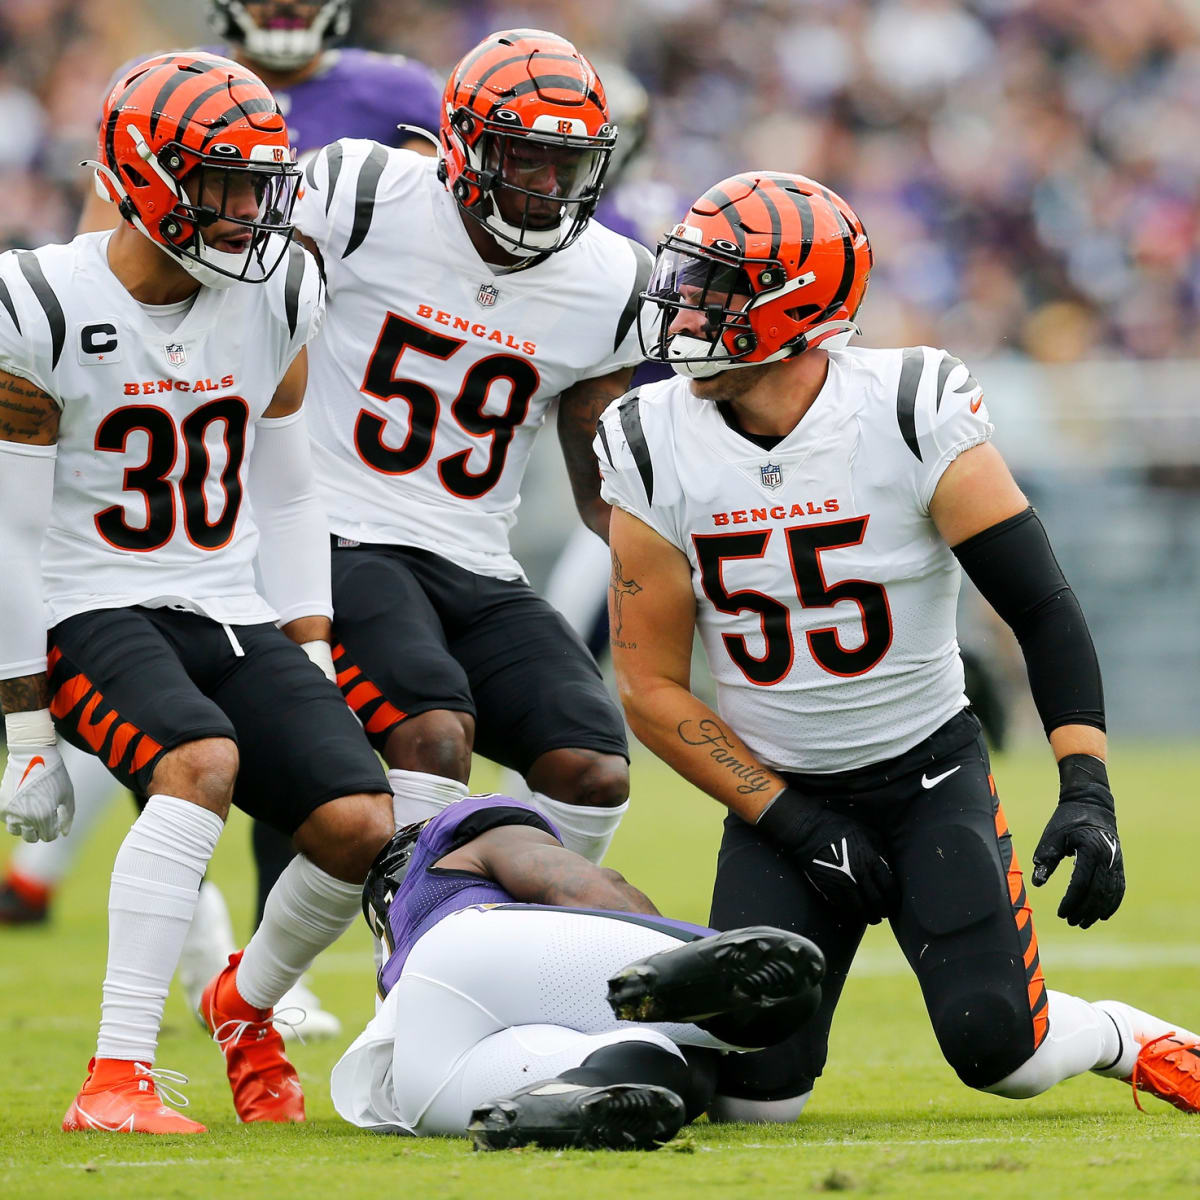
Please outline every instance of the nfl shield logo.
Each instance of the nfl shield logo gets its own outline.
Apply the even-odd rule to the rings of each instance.
[[[480,284],[476,297],[477,303],[483,307],[490,307],[495,304],[499,294],[496,287],[488,283]]]
[[[773,490],[781,486],[782,482],[782,470],[781,465],[768,463],[760,468],[760,472],[761,482],[763,486]]]
[[[178,366],[184,365],[187,361],[186,351],[184,345],[180,343],[173,343],[165,345],[165,353],[168,361],[171,365]]]

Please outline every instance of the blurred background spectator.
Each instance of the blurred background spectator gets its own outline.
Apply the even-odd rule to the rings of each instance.
[[[413,55],[443,72],[485,32],[508,25],[532,25],[564,33],[591,57],[625,64],[651,93],[648,143],[627,175],[644,189],[648,238],[680,215],[653,198],[694,197],[717,179],[744,168],[767,167],[811,174],[844,194],[867,223],[878,263],[860,319],[866,345],[931,344],[952,348],[983,380],[999,425],[998,441],[1052,525],[1056,544],[1095,624],[1114,709],[1137,728],[1195,730],[1200,698],[1200,499],[1200,421],[1193,395],[1200,338],[1200,7],[1175,0],[717,0],[358,0],[351,41]],[[71,236],[86,175],[75,164],[92,153],[95,115],[111,71],[136,53],[206,40],[201,0],[0,0],[0,245],[23,246]],[[526,506],[521,531],[534,561],[562,532],[540,524],[549,505]]]

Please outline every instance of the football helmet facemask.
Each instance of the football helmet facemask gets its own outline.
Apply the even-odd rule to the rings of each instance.
[[[299,174],[284,121],[270,91],[248,68],[216,55],[190,52],[160,55],[138,64],[116,82],[105,101],[99,132],[99,160],[81,164],[94,168],[97,193],[118,204],[120,215],[204,285],[223,289],[236,282],[264,282],[287,251],[293,231],[291,220]],[[219,225],[226,250],[209,244],[203,233]]]
[[[438,175],[448,187],[462,212],[480,223],[501,248],[519,258],[535,259],[565,248],[579,236],[596,207],[618,132],[610,119],[604,90],[589,62],[565,39],[543,31],[520,29],[492,34],[466,55],[452,71],[445,90],[439,134],[442,154]]]
[[[248,60],[269,70],[285,72],[298,69],[310,62],[330,43],[346,35],[350,24],[350,0],[270,0],[266,3],[255,3],[251,0],[210,0],[209,22],[219,36],[241,48]]]
[[[826,187],[804,176],[764,172],[735,175],[712,187],[660,242],[651,278],[639,301],[638,329],[643,353],[648,360],[670,363],[678,374],[703,379],[728,369],[783,360],[836,337],[843,345],[858,328],[852,323],[865,294],[873,258],[864,226],[849,205]]]

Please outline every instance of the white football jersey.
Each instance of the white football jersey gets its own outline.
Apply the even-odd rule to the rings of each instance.
[[[440,554],[474,573],[504,578],[524,578],[507,541],[532,443],[552,400],[573,384],[641,361],[634,322],[637,298],[653,264],[647,250],[591,221],[574,244],[526,270],[499,274],[481,259],[467,235],[454,200],[437,177],[434,159],[368,141],[342,139],[310,161],[296,215],[297,227],[318,245],[324,260],[330,303],[324,329],[310,350],[309,419],[317,477],[334,534],[354,541],[414,546]]]
[[[940,349],[921,348],[830,350],[828,380],[797,428],[767,451],[728,425],[714,403],[694,397],[685,378],[646,385],[612,404],[602,418],[595,445],[602,471],[604,498],[643,521],[685,554],[691,566],[698,628],[717,687],[719,712],[766,765],[779,770],[835,772],[877,763],[910,749],[966,705],[955,624],[960,568],[929,517],[929,500],[951,460],[992,435],[980,387],[961,362]]]
[[[107,267],[107,230],[34,251],[12,251],[0,258],[0,368],[28,379],[54,398],[61,409],[52,512],[42,554],[49,625],[80,612],[138,604],[175,605],[232,625],[269,621],[276,615],[256,590],[253,565],[259,537],[244,493],[256,427],[291,362],[320,324],[324,301],[319,271],[312,256],[296,245],[267,283],[203,289],[173,332],[163,332]]]

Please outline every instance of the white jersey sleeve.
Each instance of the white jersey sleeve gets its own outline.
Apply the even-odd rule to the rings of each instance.
[[[664,488],[677,495],[679,486],[660,472],[657,478],[643,422],[642,389],[636,389],[608,405],[598,424],[593,446],[600,466],[602,499],[634,516],[675,546],[684,549],[683,534],[679,527],[677,507],[662,504]]]
[[[51,382],[53,371],[65,350],[66,326],[64,314],[55,294],[48,284],[37,256],[30,251],[14,250],[0,256],[0,369],[25,379],[49,394],[62,406]]]
[[[634,240],[613,234],[625,245],[617,252],[622,256],[628,255],[633,258],[628,277],[629,281],[628,299],[618,319],[612,353],[587,370],[583,378],[597,378],[623,368],[640,364],[643,360],[637,326],[638,297],[646,287],[653,267],[654,259],[650,251]]]
[[[991,438],[994,429],[983,401],[983,390],[964,363],[944,350],[921,346],[905,349],[902,353],[896,412],[901,435],[914,457],[915,502],[921,512],[927,514],[936,487],[947,467],[964,451]]]
[[[316,336],[322,324],[325,308],[325,287],[321,270],[313,256],[297,242],[289,247],[286,267],[280,270],[284,282],[281,289],[273,278],[268,284],[272,313],[282,319],[279,328],[287,338],[282,357],[280,379],[302,348]]]
[[[370,226],[378,184],[391,156],[420,157],[413,151],[394,150],[369,140],[344,138],[331,143],[312,158],[305,169],[303,184],[293,213],[297,229],[316,244],[322,256],[326,281],[331,289],[335,287],[340,263],[360,246]]]

